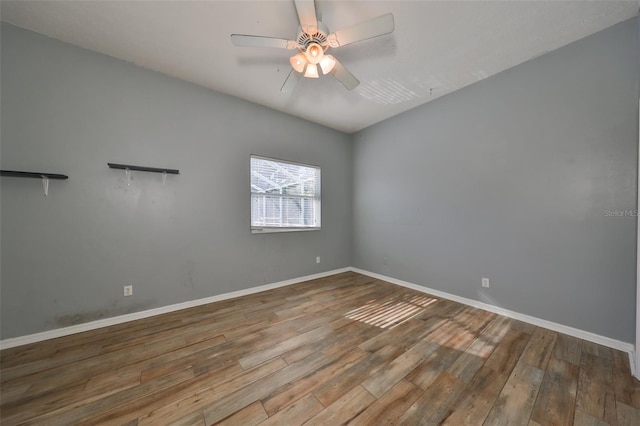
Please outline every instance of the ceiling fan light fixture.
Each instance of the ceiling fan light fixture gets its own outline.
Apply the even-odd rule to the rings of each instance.
[[[297,35],[294,40],[276,37],[241,34],[231,34],[231,41],[234,46],[275,48],[292,50],[296,53],[289,58],[291,67],[284,84],[281,88],[281,92],[290,92],[295,85],[303,76],[307,78],[319,78],[320,69],[324,75],[331,73],[347,90],[352,90],[361,82],[350,72],[334,56],[325,54],[328,50],[392,33],[395,27],[393,14],[389,13],[364,21],[350,27],[330,33],[328,28],[318,18],[316,7],[316,0],[293,0],[298,17],[298,23]]]
[[[293,69],[299,73],[300,73],[304,72],[307,61],[306,56],[302,53],[300,52],[290,58],[290,63]]]
[[[319,74],[318,72],[317,65],[311,63],[307,65],[304,77],[311,78],[319,78]]]
[[[322,59],[324,55],[324,50],[319,44],[315,43],[310,43],[307,47],[305,52],[307,60],[312,64],[318,64]]]
[[[324,55],[319,64],[322,70],[322,74],[327,74],[332,71],[336,63],[336,62],[335,58],[331,55]]]

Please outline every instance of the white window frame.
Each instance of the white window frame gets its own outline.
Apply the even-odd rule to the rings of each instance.
[[[251,159],[258,159],[265,160],[277,163],[291,164],[293,165],[316,169],[318,174],[317,192],[315,197],[303,196],[298,197],[307,200],[313,200],[314,204],[316,220],[316,226],[266,226],[253,224],[253,210],[254,206],[253,199],[254,195],[262,193],[254,190],[253,184],[251,182],[250,203],[250,221],[252,233],[271,233],[288,232],[311,231],[321,230],[321,169],[319,166],[285,160],[257,155],[250,155],[250,182],[254,172],[252,168]],[[281,198],[291,197],[291,195],[284,194]],[[278,194],[264,194],[266,195],[278,197]]]

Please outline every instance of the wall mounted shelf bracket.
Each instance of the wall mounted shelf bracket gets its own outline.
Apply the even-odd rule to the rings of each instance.
[[[113,163],[106,163],[110,168],[126,170],[125,171],[127,178],[127,185],[130,186],[130,171],[134,170],[137,171],[144,171],[149,172],[162,173],[162,179],[163,185],[166,181],[166,174],[177,174],[181,173],[177,169],[159,168],[142,166],[132,165]]]
[[[17,171],[5,170],[0,170],[0,176],[16,177],[37,178],[41,178],[44,192],[44,196],[48,196],[49,180],[52,179],[63,180],[68,179],[68,175],[50,173],[32,172]]]

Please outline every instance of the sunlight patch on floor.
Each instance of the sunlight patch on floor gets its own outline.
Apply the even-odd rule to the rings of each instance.
[[[406,294],[383,303],[372,302],[346,313],[345,317],[378,327],[391,329],[405,322],[423,312],[426,308],[438,299],[422,296]]]

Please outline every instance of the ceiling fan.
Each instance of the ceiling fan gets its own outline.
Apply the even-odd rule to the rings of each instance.
[[[360,23],[348,28],[330,33],[326,25],[321,21],[317,19],[314,0],[294,0],[295,5],[300,24],[298,28],[296,41],[282,38],[251,35],[231,34],[231,41],[235,46],[246,47],[265,47],[298,50],[298,52],[290,58],[291,70],[280,91],[287,92],[292,90],[303,75],[308,78],[319,78],[319,68],[323,74],[332,74],[347,90],[352,90],[361,82],[350,72],[333,56],[326,53],[330,49],[391,33],[394,29],[394,22],[393,15],[389,13]]]

